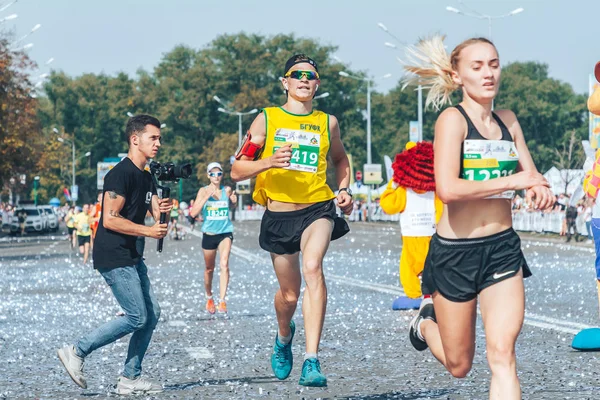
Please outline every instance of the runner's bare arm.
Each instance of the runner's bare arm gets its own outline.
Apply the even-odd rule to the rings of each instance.
[[[271,168],[276,167],[280,168],[289,165],[289,160],[291,157],[291,150],[290,145],[286,145],[277,150],[272,156],[264,158],[258,160],[254,160],[247,156],[243,156],[235,161],[232,167],[231,176],[232,180],[239,181],[251,178]],[[266,133],[266,120],[263,111],[254,120],[249,130],[251,137],[251,142],[262,147],[265,145]]]
[[[526,171],[538,173],[538,172],[527,146],[521,127],[515,114],[509,110],[499,110],[495,112],[505,124],[512,136],[519,155],[519,163],[517,171]],[[556,198],[552,192],[547,186],[538,185],[527,188],[526,199],[527,204],[535,203],[534,206],[535,209],[546,209],[553,206],[556,202]]]
[[[336,170],[337,183],[339,188],[347,188],[350,183],[350,164],[341,139],[341,134],[339,124],[337,118],[330,114],[329,124],[330,134],[330,155]]]
[[[525,184],[534,183],[544,185],[544,179],[539,173],[532,171],[517,177],[518,173],[512,176],[492,179],[485,181],[471,181],[460,178],[461,154],[461,147],[466,131],[466,122],[458,110],[454,108],[449,108],[440,114],[435,126],[434,151],[434,169],[437,195],[445,203],[482,199],[501,193],[507,190],[517,190],[526,188]]]
[[[338,121],[336,117],[330,114],[329,119],[330,147],[330,155],[336,170],[336,177],[338,188],[348,188],[350,181],[350,164],[341,139],[341,134]],[[352,196],[349,195],[347,191],[339,191],[337,197],[337,204],[344,214],[348,215],[352,212],[353,206]]]
[[[190,212],[190,216],[197,218],[200,213],[202,209],[210,197],[214,194],[215,190],[208,192],[206,187],[201,187],[198,191],[194,204]]]
[[[225,190],[226,194],[232,204],[235,205],[237,204],[237,195],[233,189],[231,187],[227,186],[226,185]]]

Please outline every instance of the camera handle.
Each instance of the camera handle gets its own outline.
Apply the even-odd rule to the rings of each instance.
[[[158,182],[155,182],[159,199],[169,198],[170,196],[170,188],[168,187],[159,185]],[[163,246],[163,242],[164,238],[162,238],[158,240],[157,245],[157,250],[158,252],[162,252]],[[160,223],[163,224],[167,222],[167,213],[161,213],[160,216]]]

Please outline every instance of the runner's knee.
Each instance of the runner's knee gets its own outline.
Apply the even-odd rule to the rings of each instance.
[[[311,279],[317,278],[322,276],[322,264],[320,260],[316,259],[308,259],[303,261],[303,273],[306,280]]]
[[[281,297],[284,302],[291,305],[293,304],[297,304],[299,297],[299,290],[298,292],[291,290],[281,290]]]
[[[224,257],[220,259],[220,263],[219,261],[221,271],[226,272],[224,271],[228,271],[228,257]]]
[[[497,343],[493,343],[488,341],[486,348],[487,352],[487,356],[488,362],[492,371],[500,369],[504,369],[513,368],[516,364],[516,357],[514,349],[514,345],[505,341]]]
[[[472,360],[462,358],[457,360],[447,360],[447,368],[453,377],[458,378],[465,378],[470,371],[472,367]]]

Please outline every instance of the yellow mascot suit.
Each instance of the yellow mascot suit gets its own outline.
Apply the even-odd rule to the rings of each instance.
[[[421,142],[417,143],[409,142],[406,146],[406,150],[397,155],[392,166],[394,175],[380,199],[380,206],[389,215],[401,213],[400,221],[402,238],[402,248],[400,260],[400,281],[407,298],[401,297],[394,302],[393,309],[405,309],[418,308],[420,301],[410,301],[410,299],[420,299],[422,295],[420,278],[428,251],[431,237],[435,232],[435,227],[441,216],[444,205],[435,193],[435,184],[433,166],[433,145],[428,142]]]
[[[583,186],[585,195],[596,200],[592,217],[592,229],[596,253],[595,265],[596,273],[596,283],[599,303],[600,305],[600,231],[598,228],[600,220],[596,210],[599,205],[597,203],[600,190],[600,147],[596,152],[596,158],[591,168],[587,173],[584,179]],[[573,338],[572,347],[577,350],[586,351],[600,351],[600,328],[595,327],[584,329]],[[600,85],[596,83],[594,92],[589,98],[587,103],[589,111],[596,116],[600,116]],[[595,74],[596,80],[600,83],[600,61],[595,66]],[[595,145],[598,145],[597,139]]]

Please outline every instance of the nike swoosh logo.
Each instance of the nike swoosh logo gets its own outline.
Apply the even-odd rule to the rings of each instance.
[[[492,278],[496,280],[508,275],[511,274],[515,273],[517,271],[507,271],[509,272],[499,273],[494,273]]]

